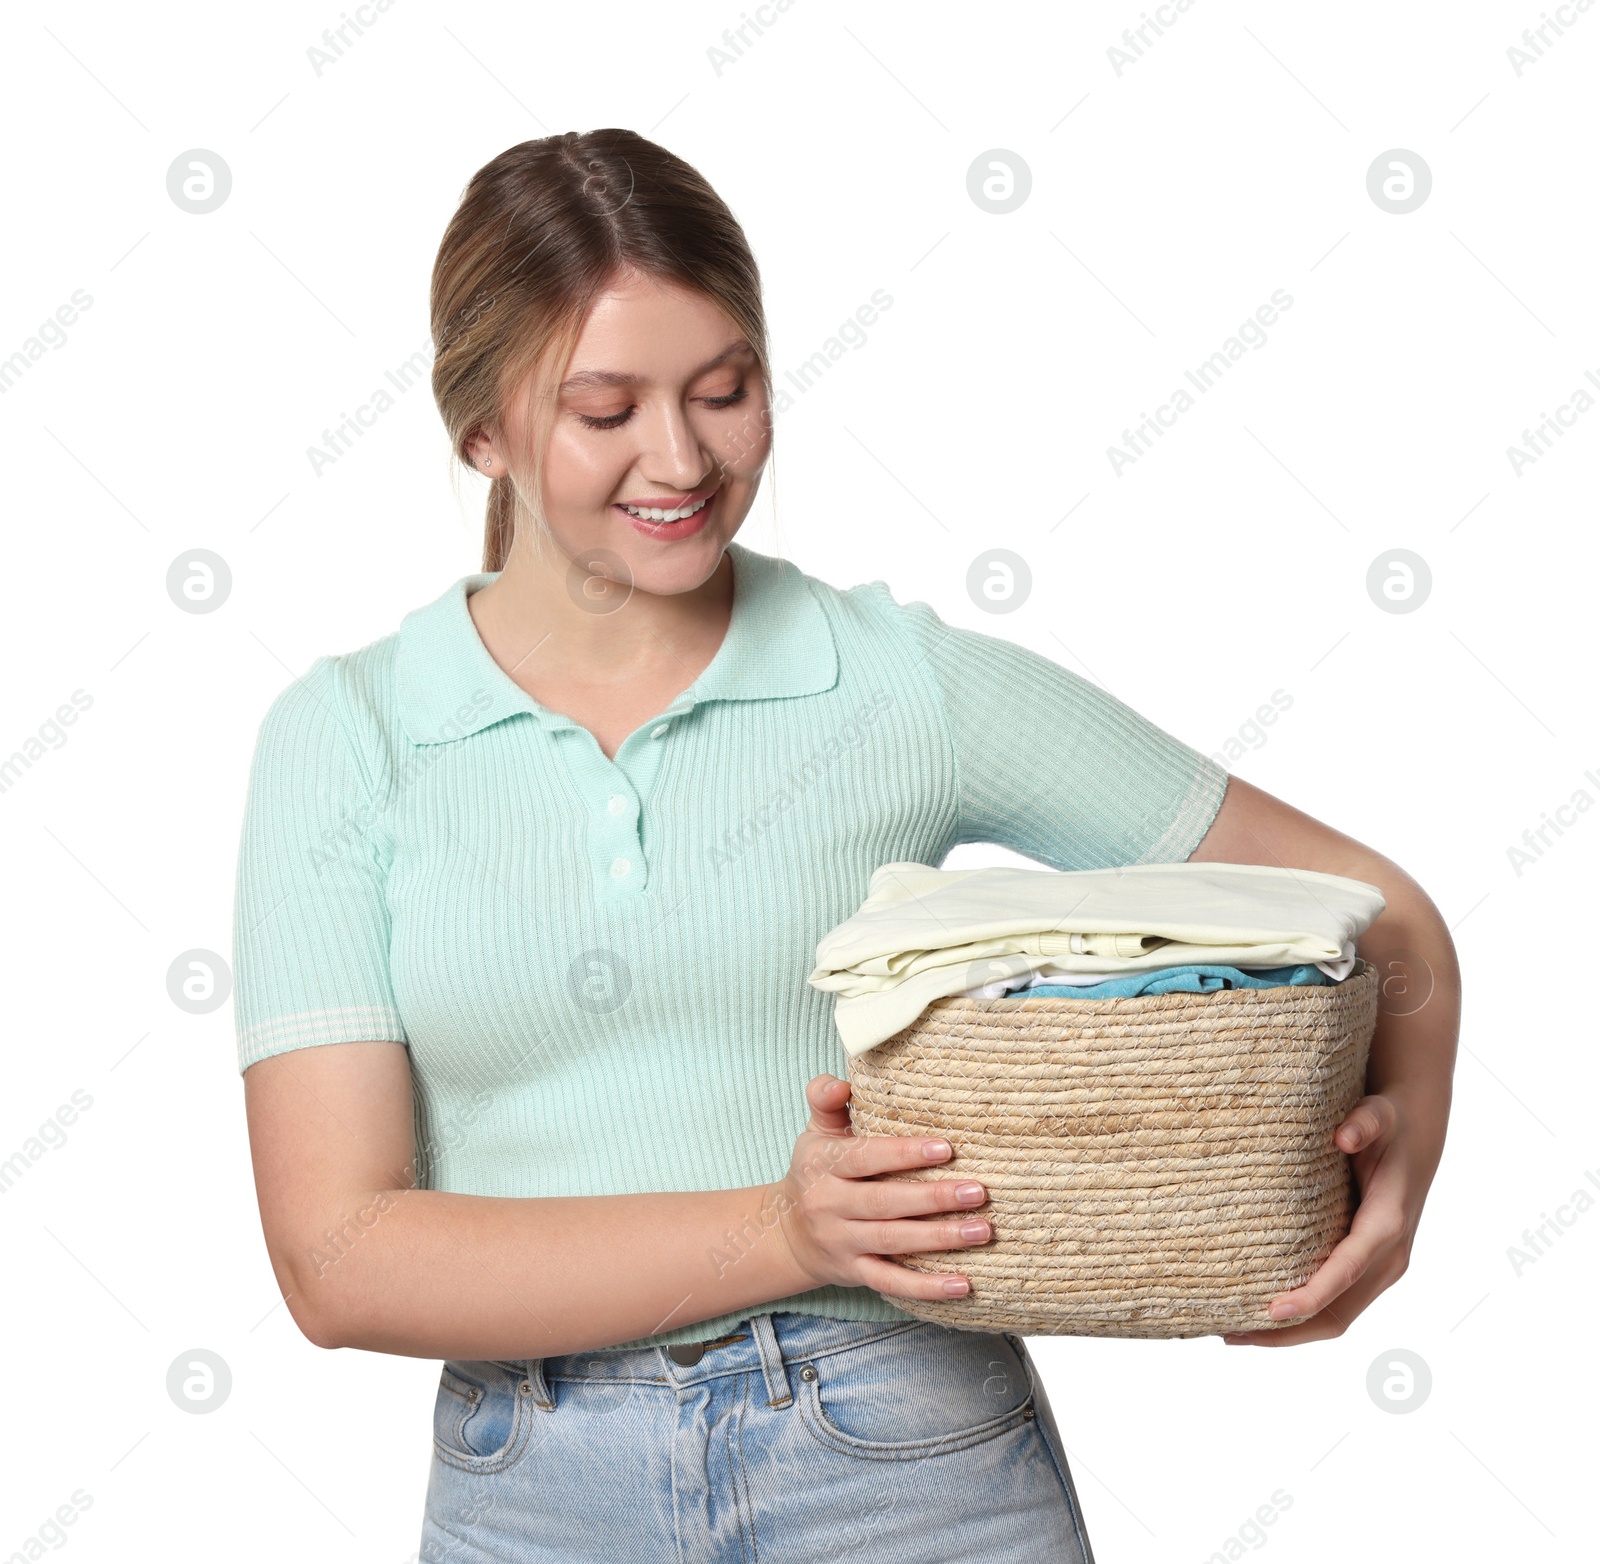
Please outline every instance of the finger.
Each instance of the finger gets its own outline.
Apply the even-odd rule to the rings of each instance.
[[[1335,1338],[1343,1334],[1350,1322],[1365,1304],[1355,1304],[1356,1290],[1352,1289],[1340,1297],[1337,1303],[1326,1307],[1310,1317],[1295,1320],[1292,1324],[1280,1328],[1224,1333],[1222,1340],[1230,1345],[1288,1346],[1311,1341]]]
[[[959,1273],[925,1273],[913,1270],[877,1256],[863,1256],[859,1263],[859,1275],[862,1284],[890,1296],[942,1301],[970,1293],[970,1281]]]
[[[854,1222],[850,1238],[863,1252],[880,1255],[917,1254],[968,1249],[988,1242],[993,1237],[991,1225],[985,1218],[969,1217],[962,1219],[940,1219],[925,1218],[889,1221]]]
[[[1343,1334],[1350,1324],[1400,1274],[1397,1267],[1392,1273],[1384,1270],[1369,1270],[1360,1282],[1341,1295],[1336,1302],[1313,1316],[1286,1327],[1224,1334],[1222,1340],[1231,1345],[1288,1346],[1316,1340],[1335,1338]]]
[[[955,1179],[919,1180],[845,1178],[829,1194],[826,1207],[831,1213],[849,1220],[876,1221],[903,1219],[956,1211],[968,1213],[983,1205],[987,1198],[986,1186],[976,1181]]]
[[[814,1078],[807,1086],[807,1099],[811,1109],[810,1125],[812,1129],[831,1134],[851,1133],[851,1123],[847,1105],[850,1097],[849,1083],[830,1074],[823,1074]]]
[[[928,1167],[950,1161],[953,1152],[949,1141],[941,1137],[903,1136],[853,1137],[848,1145],[838,1147],[828,1167],[840,1178],[867,1178],[881,1173]]]
[[[1273,1301],[1268,1312],[1273,1318],[1290,1319],[1310,1317],[1327,1308],[1332,1301],[1354,1286],[1381,1255],[1398,1245],[1404,1228],[1398,1209],[1367,1199],[1358,1207],[1348,1235],[1338,1243],[1308,1282]]]
[[[1396,1126],[1397,1114],[1393,1100],[1386,1095],[1376,1094],[1364,1097],[1351,1109],[1335,1132],[1336,1144],[1347,1154],[1370,1148],[1386,1140]]]

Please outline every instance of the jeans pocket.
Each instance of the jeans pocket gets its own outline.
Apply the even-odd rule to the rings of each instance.
[[[527,1448],[532,1426],[532,1386],[513,1365],[491,1362],[470,1362],[454,1360],[443,1363],[434,1411],[433,1432],[436,1458],[458,1469],[486,1474],[504,1471],[516,1462]]]
[[[1003,1334],[952,1330],[925,1322],[914,1329],[792,1365],[790,1376],[798,1381],[797,1405],[803,1422],[814,1438],[833,1449],[868,1460],[916,1460],[969,1448],[1030,1422],[1035,1415],[1029,1370]]]

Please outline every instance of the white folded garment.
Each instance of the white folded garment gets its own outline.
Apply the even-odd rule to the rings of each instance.
[[[1100,974],[1199,963],[1257,966],[1316,963],[1340,978],[1354,968],[1354,941],[1382,912],[1386,902],[1378,887],[1335,874],[1258,865],[1180,862],[1067,872],[1013,868],[943,870],[913,862],[894,862],[875,869],[862,907],[818,942],[811,986],[836,993],[835,1022],[847,1052],[854,1057],[906,1027],[935,999],[1031,971]]]
[[[961,992],[964,997],[995,998],[1041,986],[1092,986],[1115,974],[1096,971],[1071,973],[1059,971],[1052,965],[1034,970],[1026,970],[1015,976],[1001,978]],[[1357,956],[1355,940],[1346,940],[1342,956],[1335,960],[1322,960],[1312,963],[1336,982],[1341,981],[1353,970]],[[1230,963],[1246,973],[1261,970],[1271,970],[1271,966],[1246,963]],[[1177,965],[1186,963],[1162,963],[1166,965]]]

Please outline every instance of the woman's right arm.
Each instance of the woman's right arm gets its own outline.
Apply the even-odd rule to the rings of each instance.
[[[848,1131],[848,1084],[822,1075],[807,1088],[812,1122],[797,1142],[789,1173],[774,1183],[729,1191],[510,1199],[416,1189],[409,1051],[401,1043],[357,1042],[298,1048],[257,1061],[244,1071],[247,1118],[263,1231],[274,1274],[296,1325],[313,1344],[440,1359],[526,1359],[605,1347],[761,1305],[827,1284],[868,1285],[901,1297],[942,1298],[965,1290],[964,1278],[911,1272],[883,1255],[969,1247],[990,1235],[961,1236],[962,1212],[986,1198],[982,1187],[961,1180],[886,1181],[870,1175],[944,1160],[948,1145],[914,1138],[857,1139]]]

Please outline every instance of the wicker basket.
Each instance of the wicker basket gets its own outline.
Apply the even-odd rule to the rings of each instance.
[[[1349,1228],[1356,1196],[1348,1157],[1332,1143],[1332,1132],[1361,1095],[1379,995],[1376,968],[1361,960],[1339,984],[1092,999],[947,997],[932,1002],[908,1028],[849,1062],[854,1130],[860,1136],[942,1134],[955,1154],[941,1166],[884,1176],[911,1179],[975,1178],[986,1185],[993,1240],[971,1249],[896,1257],[915,1270],[967,1274],[971,1293],[952,1300],[888,1299],[907,1314],[958,1328],[1052,1335],[1184,1337],[1278,1327],[1264,1312],[1272,1298],[1306,1281]]]

